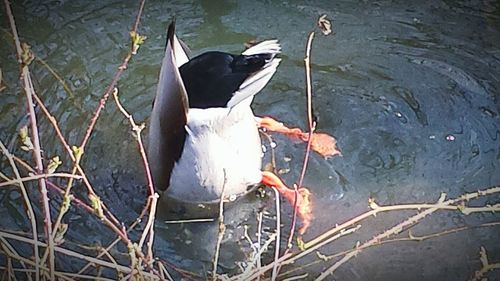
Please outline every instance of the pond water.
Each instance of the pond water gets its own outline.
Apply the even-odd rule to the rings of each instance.
[[[308,240],[368,209],[368,198],[373,197],[380,204],[436,202],[443,191],[450,197],[500,184],[500,2],[493,1],[151,1],[146,4],[139,32],[148,37],[118,83],[122,104],[141,122],[147,122],[155,92],[168,22],[175,16],[178,36],[197,54],[211,49],[239,53],[248,40],[278,38],[282,46],[282,62],[272,81],[255,99],[253,106],[256,115],[270,115],[290,125],[306,128],[305,90],[303,59],[307,34],[314,28],[318,15],[325,14],[332,20],[334,36],[316,35],[312,51],[314,106],[318,121],[318,130],[335,136],[344,156],[327,159],[312,154],[305,182],[312,192],[314,222],[303,238]],[[138,7],[136,1],[28,1],[12,3],[20,36],[32,46],[34,52],[62,76],[73,93],[68,93],[38,60],[33,63],[32,70],[37,91],[59,123],[70,144],[80,143],[88,123],[103,93],[128,49],[128,34]],[[499,220],[499,215],[488,213],[466,216],[456,212],[438,212],[411,231],[423,235],[463,226],[471,229],[422,242],[400,242],[368,249],[336,271],[332,278],[341,280],[465,280],[480,268],[479,253],[480,245],[486,248],[492,261],[500,262],[500,237],[498,227],[472,228],[480,224]],[[141,210],[146,191],[142,165],[128,124],[110,99],[98,123],[86,152],[83,166],[99,195],[124,222],[131,222]],[[182,217],[185,210],[171,212],[162,201],[156,223],[155,254],[178,267],[202,274],[210,270],[218,223],[167,224],[163,221]],[[251,252],[248,241],[241,237],[247,224],[254,239],[258,212],[267,211],[263,224],[273,232],[275,223],[273,194],[267,190],[268,196],[262,198],[252,195],[226,208],[228,229],[221,249],[220,272],[237,273],[239,263]],[[29,158],[16,144],[16,131],[26,123],[25,98],[18,85],[18,70],[5,13],[2,8],[0,63],[6,88],[0,94],[0,139],[18,156]],[[323,254],[340,252],[370,238],[415,212],[384,214],[362,223],[360,231],[320,249]],[[66,218],[71,225],[67,240],[82,244],[106,244],[113,239],[96,220],[83,212]],[[305,146],[275,135],[277,168],[289,171],[281,176],[290,185],[298,180]],[[1,193],[1,229],[30,230],[23,220],[20,195],[14,190],[3,189]],[[39,115],[45,157],[64,154],[48,122]],[[305,267],[289,276],[307,273],[309,280],[327,267],[328,262]],[[285,237],[290,224],[291,208],[283,202],[282,223]],[[498,195],[478,203],[499,203]],[[302,266],[317,259],[313,256],[297,262]],[[1,161],[1,172],[9,170],[6,161]],[[493,272],[491,278],[500,278],[500,273]]]

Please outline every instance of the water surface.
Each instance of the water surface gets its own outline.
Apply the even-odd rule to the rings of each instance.
[[[305,182],[313,194],[315,220],[304,238],[310,239],[335,225],[368,210],[367,199],[372,196],[381,204],[436,201],[442,191],[451,197],[500,183],[500,79],[500,6],[497,1],[218,1],[151,1],[146,4],[139,32],[149,37],[118,83],[123,104],[139,122],[148,122],[165,41],[165,30],[172,17],[176,17],[178,34],[196,54],[210,49],[239,53],[247,40],[277,38],[283,46],[282,62],[273,80],[255,99],[254,110],[257,115],[272,115],[288,124],[306,128],[303,57],[306,38],[319,15],[326,14],[333,20],[334,36],[317,35],[312,49],[312,59],[315,112],[319,121],[318,130],[335,135],[344,156],[325,160],[316,154],[312,156]],[[62,76],[74,94],[69,94],[39,62],[34,62],[32,69],[37,91],[59,123],[70,144],[80,143],[86,126],[114,72],[128,50],[128,33],[138,6],[135,1],[30,1],[12,4],[21,37],[33,47],[34,52]],[[479,246],[485,246],[492,261],[500,260],[499,228],[480,228],[444,236],[421,243],[411,242],[392,244],[369,249],[339,269],[333,276],[336,280],[455,280],[465,280],[480,268]],[[128,124],[111,100],[98,122],[85,155],[84,168],[101,196],[123,221],[131,222],[141,210],[145,192],[143,170]],[[173,225],[162,222],[173,215],[162,213],[158,215],[155,254],[179,267],[203,274],[209,270],[216,233],[215,223]],[[28,158],[17,146],[15,134],[26,122],[24,99],[19,87],[16,61],[7,23],[2,22],[0,62],[7,88],[0,93],[0,138],[16,154]],[[274,200],[271,193],[265,198],[250,197],[227,209],[228,227],[220,263],[220,272],[238,272],[236,261],[244,261],[251,250],[248,241],[241,238],[246,224],[254,235],[257,214],[264,209],[270,213],[263,223],[274,231]],[[411,231],[421,235],[498,220],[498,215],[484,214],[466,216],[451,212],[440,212]],[[380,216],[363,223],[362,230],[320,250],[324,255],[348,249],[404,219],[402,212]],[[277,167],[291,171],[281,176],[290,184],[298,180],[305,146],[276,135]],[[72,225],[67,239],[81,244],[106,243],[113,239],[90,217],[83,212],[67,218]],[[29,230],[22,218],[21,199],[16,191],[2,189],[2,228]],[[43,148],[46,156],[63,154],[49,123],[40,117]],[[321,263],[298,271],[315,276],[329,263]],[[290,222],[290,208],[284,204],[283,220],[285,236]],[[2,172],[7,169],[7,162],[1,162]],[[498,202],[498,196],[487,203]]]

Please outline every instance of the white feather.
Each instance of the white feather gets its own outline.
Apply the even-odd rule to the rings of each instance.
[[[232,108],[244,100],[249,99],[249,100],[261,90],[262,90],[272,77],[276,71],[281,59],[275,58],[275,56],[281,52],[281,48],[277,40],[267,40],[253,46],[242,53],[243,55],[272,54],[271,59],[267,61],[263,68],[249,77],[242,83],[237,91],[233,93],[233,97],[227,102],[227,107]]]
[[[281,49],[280,45],[277,40],[266,40],[255,45],[246,50],[241,54],[246,55],[251,55],[268,53],[276,55],[276,54],[280,53]]]
[[[245,80],[237,91],[233,95],[233,96],[226,106],[231,108],[246,99],[252,97],[265,87],[274,74],[281,60],[279,59],[273,59],[269,65]]]
[[[182,156],[173,169],[170,186],[166,191],[169,197],[186,202],[214,202],[220,199],[223,189],[225,195],[241,195],[247,192],[248,187],[258,184],[261,180],[261,142],[253,114],[249,106],[238,106],[233,109],[225,108],[190,109],[188,116],[187,135]]]
[[[178,68],[189,61],[189,59],[186,53],[182,47],[176,35],[174,34],[173,46],[174,50],[175,58],[175,63],[177,67]]]

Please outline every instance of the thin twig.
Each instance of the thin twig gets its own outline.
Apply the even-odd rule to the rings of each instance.
[[[56,132],[56,134],[73,162],[74,162],[74,167],[72,172],[75,176],[75,167],[79,174],[81,175],[83,182],[87,188],[88,192],[93,195],[97,196],[93,190],[92,186],[80,164],[81,156],[74,152],[70,147],[62,133],[56,119],[53,117],[43,102],[40,98],[35,92],[33,96],[37,102],[38,106],[42,109],[42,111],[46,116]],[[109,226],[113,229],[118,229],[120,224],[118,220],[109,212],[109,217],[104,218],[105,224]],[[72,185],[72,177],[63,193],[63,198],[68,198],[71,192]],[[59,212],[58,216],[54,225],[53,229],[58,229],[61,222],[64,214],[63,212]],[[47,257],[47,252],[42,258],[43,262]],[[106,207],[103,202],[104,210]],[[55,232],[52,237],[55,238]],[[79,202],[84,203],[80,199]],[[114,223],[114,226],[110,226]]]
[[[54,247],[56,252],[72,257],[86,261],[91,262],[97,265],[105,267],[116,270],[121,272],[128,273],[132,272],[131,268],[127,266],[113,264],[113,263],[87,256],[80,253],[57,246]],[[0,231],[0,237],[7,239],[11,239],[33,245],[34,243],[32,238],[28,238],[17,235],[12,234],[4,231]],[[157,280],[159,278],[155,274],[146,272],[145,275],[153,280]],[[47,244],[39,241],[35,244],[39,247],[47,247]],[[30,264],[34,263],[30,260],[19,256],[18,258]]]
[[[17,53],[18,61],[21,66],[22,79],[26,96],[28,109],[30,120],[31,133],[33,138],[32,142],[34,147],[33,152],[36,163],[37,173],[39,174],[43,173],[44,168],[43,167],[41,152],[40,140],[38,132],[37,120],[35,112],[32,98],[34,90],[28,65],[23,65],[22,56],[22,50],[14,18],[11,10],[9,0],[4,0],[4,3],[14,39]],[[49,255],[49,269],[50,277],[53,281],[55,278],[54,272],[55,270],[55,265],[52,234],[52,223],[50,213],[49,199],[47,193],[45,179],[39,179],[39,187],[42,198],[42,207],[44,215],[44,223],[45,237],[48,243]]]
[[[475,272],[474,276],[469,280],[471,281],[475,281],[484,280],[483,278],[485,274],[489,271],[498,270],[500,270],[500,262],[498,263],[490,263],[485,249],[486,248],[482,247],[480,249],[480,259],[482,266],[480,270]]]
[[[161,278],[164,279],[165,279],[163,275],[167,275],[166,276],[169,281],[173,281],[173,279],[169,273],[166,268],[161,261],[157,261],[157,262],[159,269],[160,273],[162,274]]]
[[[375,216],[381,211],[390,211],[395,210],[400,208],[395,205],[390,208],[380,209],[373,209],[358,216],[346,222],[336,226],[328,231],[324,233],[304,244],[306,251],[313,247],[315,247],[322,241],[335,234],[343,229],[350,227],[355,224],[364,219],[371,216]],[[484,190],[480,190],[476,192],[467,193],[457,198],[453,202],[449,203],[448,201],[442,203],[438,205],[429,205],[428,207],[434,208],[437,207],[451,204],[455,204],[459,202],[474,199],[481,196],[485,196],[491,194],[500,193],[500,186],[496,186]],[[420,206],[413,206],[413,209],[424,209],[421,204]]]
[[[266,265],[265,271],[261,264],[261,267],[256,267],[255,270],[258,274],[253,274],[256,272],[250,272],[253,267],[249,266],[248,266],[244,272],[236,277],[236,279],[240,281],[253,280],[254,278],[258,278],[258,277],[266,272],[266,271],[271,269],[274,263],[271,263],[271,265]],[[259,259],[262,255],[268,248],[276,239],[277,235],[278,234],[274,233],[269,236],[269,237],[264,244],[256,254],[254,257],[255,258],[248,263],[252,265],[257,262],[256,261],[258,257]],[[250,274],[253,277],[249,278]]]
[[[98,118],[99,118],[101,112],[104,108],[108,98],[114,89],[122,74],[127,67],[130,60],[133,56],[133,45],[130,49],[123,61],[116,71],[110,84],[104,93],[102,97],[96,110],[95,111],[81,143],[80,148],[84,149],[89,140],[94,128]],[[137,14],[135,19],[133,28],[131,32],[137,32],[140,21],[142,14],[145,0],[140,0],[140,6]]]
[[[223,170],[224,172],[224,183],[222,188],[222,192],[220,198],[219,209],[218,226],[219,224],[218,233],[218,237],[214,255],[212,266],[212,280],[217,280],[217,271],[219,256],[220,248],[223,237],[225,233],[226,227],[224,223],[224,209],[225,191],[225,187],[227,179],[226,176],[225,170]]]
[[[12,253],[15,255],[19,255],[12,245],[9,243],[8,242],[5,238],[1,237],[0,239],[1,243],[0,244],[2,248],[8,257],[11,258],[12,256],[7,253]],[[28,269],[25,263],[21,260],[17,260],[21,265],[24,269]],[[35,274],[37,271],[39,272],[36,265],[38,264],[40,264],[35,261]],[[31,274],[26,274],[28,280],[32,280]]]
[[[142,159],[146,174],[147,181],[149,189],[149,195],[151,199],[148,204],[150,207],[150,211],[147,224],[140,239],[139,248],[142,249],[147,233],[149,233],[149,240],[147,244],[148,252],[147,250],[146,261],[147,263],[152,264],[153,256],[152,248],[153,244],[154,234],[154,221],[156,212],[157,202],[159,196],[154,190],[153,182],[148,160],[142,140],[141,133],[144,128],[145,128],[144,124],[140,125],[140,126],[136,124],[132,115],[127,112],[120,102],[118,96],[118,90],[116,87],[113,92],[114,99],[117,106],[121,113],[128,119],[134,133],[135,138],[138,145],[140,155]]]
[[[374,237],[368,241],[359,246],[356,250],[348,254],[338,261],[333,265],[322,273],[316,280],[318,281],[323,280],[331,274],[338,268],[343,264],[361,252],[361,250],[369,246],[373,245],[377,243],[383,239],[388,237],[394,234],[400,233],[404,228],[414,224],[427,216],[440,209],[440,206],[444,206],[454,204],[467,199],[473,198],[475,193],[476,196],[482,196],[497,192],[500,192],[500,187],[495,187],[486,190],[473,193],[466,194],[458,198],[452,199],[445,201],[445,194],[443,194],[434,207],[425,210],[418,214],[413,216],[398,224],[394,226],[388,230]]]
[[[340,225],[338,225],[306,243],[304,247],[305,250],[295,254],[289,253],[283,254],[278,260],[264,266],[259,271],[255,270],[250,275],[246,272],[244,280],[253,280],[258,276],[272,269],[276,263],[281,265],[285,265],[293,263],[299,259],[314,252],[317,249],[336,239],[345,232],[350,230],[348,228],[369,217],[377,215],[379,211],[375,210],[371,210],[360,215]],[[458,202],[467,201],[488,195],[500,193],[500,186],[496,186],[475,192],[466,193],[452,200],[450,200],[440,203],[427,205],[429,207],[443,206],[445,204],[457,204]],[[368,247],[370,245],[363,244],[356,248],[354,251]],[[238,275],[234,280],[242,280]],[[400,228],[394,228],[393,231],[400,230]],[[387,209],[386,209],[383,211],[392,211]],[[350,229],[354,230],[357,228],[352,228]]]
[[[42,109],[42,111],[46,116],[49,121],[52,125],[60,141],[67,152],[71,159],[74,163],[72,174],[76,175],[75,168],[81,176],[84,183],[88,191],[91,195],[97,196],[93,190],[92,186],[80,164],[81,156],[70,148],[70,147],[62,133],[56,119],[54,118],[46,107],[44,103],[39,96],[35,92],[33,96],[37,102],[38,106]],[[120,223],[113,215],[109,213],[109,218],[104,219],[106,225],[110,226],[112,229],[118,229]],[[71,189],[73,185],[73,180],[71,177],[66,188],[63,193],[64,200],[68,200],[71,193]],[[61,209],[58,214],[56,221],[53,228],[57,230],[61,222],[64,214]],[[41,260],[44,261],[47,257],[47,253],[45,253]],[[107,209],[104,203],[102,203],[104,209]],[[53,233],[52,238],[54,239],[56,233]],[[112,228],[111,225],[113,224],[115,225]]]
[[[280,238],[281,226],[280,211],[281,213],[280,206],[280,198],[278,190],[274,188],[272,189],[275,193],[276,216],[276,238],[274,258],[274,263],[271,280],[273,281],[276,280],[278,273],[278,263],[280,248]]]
[[[71,89],[59,74],[44,60],[36,55],[35,54],[36,61],[40,62],[56,79],[58,81],[61,83],[65,91],[69,96],[69,97],[74,98],[75,95]]]
[[[300,280],[305,280],[308,276],[310,274],[306,273],[303,273],[305,274],[300,275],[287,278],[283,279],[283,281],[287,281]]]
[[[63,178],[68,178],[81,179],[82,177],[78,175],[75,175],[67,173],[49,173],[47,174],[43,173],[41,174],[35,175],[24,177],[23,177],[16,179],[11,179],[7,181],[1,182],[0,183],[0,187],[8,186],[13,185],[18,185],[22,182],[37,180],[44,178],[54,177]]]
[[[359,226],[355,227],[349,228],[348,229],[344,229],[335,235],[331,236],[326,240],[322,242],[326,244],[330,243],[335,240],[339,239],[341,237],[351,234],[359,229]],[[306,250],[301,252],[288,259],[284,262],[283,261],[283,265],[292,263],[301,258],[311,253],[313,249],[308,249]],[[315,249],[319,248],[320,247],[315,247]]]
[[[31,224],[32,235],[34,243],[33,244],[33,253],[36,261],[35,264],[35,280],[39,281],[40,277],[39,251],[36,245],[38,241],[38,235],[36,217],[33,210],[29,196],[22,180],[19,184],[19,186],[25,205],[27,212],[28,217]],[[2,152],[7,158],[15,175],[17,179],[21,179],[19,171],[14,161],[13,155],[10,153],[1,140],[0,141],[0,148]]]
[[[96,124],[101,112],[104,108],[109,96],[114,90],[123,73],[127,67],[129,62],[137,50],[136,51],[135,47],[133,43],[127,54],[120,65],[115,73],[111,82],[103,94],[100,100],[99,104],[94,113],[88,126],[80,146],[79,147],[83,153]],[[133,29],[130,33],[137,33],[137,31],[145,2],[145,0],[140,0],[140,4],[138,12],[135,18]],[[120,223],[119,222],[108,209],[106,205],[101,202],[102,207],[105,212],[109,215],[111,220],[115,225],[111,227],[115,230],[119,227]],[[86,184],[89,192],[89,196],[97,196],[92,188],[91,189],[90,183]],[[117,232],[120,237],[124,233]],[[126,244],[131,241],[127,241]],[[84,182],[86,179],[84,177]],[[76,165],[78,166],[78,162]]]
[[[258,219],[257,241],[257,249],[258,251],[256,256],[257,262],[256,261],[257,266],[257,270],[260,270],[262,266],[261,255],[262,230],[263,212],[259,212]],[[257,281],[260,281],[261,276],[260,275],[257,277]]]
[[[76,197],[73,197],[72,201],[76,203],[76,204],[84,209],[90,213],[94,212],[93,211],[92,207],[87,204]],[[32,173],[36,172],[35,171],[34,169],[21,159],[13,154],[13,160],[22,165],[26,170]],[[47,186],[58,193],[63,196],[65,192],[64,190],[49,180],[47,180]]]
[[[206,218],[202,219],[192,219],[176,220],[172,220],[164,221],[165,224],[173,224],[190,223],[208,222],[212,222],[215,220],[212,218]]]
[[[149,199],[148,197],[148,201],[142,211],[138,218],[128,227],[127,232],[128,232],[133,229],[136,225],[140,223],[142,219],[146,214],[147,210],[149,207]],[[106,251],[110,251],[118,242],[122,241],[120,237],[116,239],[106,247]],[[80,269],[78,273],[83,273],[90,267],[94,265],[92,263],[88,263],[81,269]],[[103,253],[99,253],[96,258],[101,258],[103,255]]]
[[[154,229],[154,220],[155,216],[154,215],[156,211],[157,199],[158,201],[159,196],[156,192],[152,197],[152,201],[151,208],[150,207],[151,212],[148,218],[148,220],[140,239],[139,244],[138,244],[140,249],[142,249],[143,245],[148,234],[149,232],[150,238],[155,233],[152,233]],[[148,257],[148,258],[152,258],[152,255]],[[148,248],[152,248],[149,245]]]
[[[303,183],[309,160],[313,135],[315,129],[315,125],[313,120],[312,105],[312,84],[310,59],[312,42],[315,34],[314,30],[309,35],[307,42],[305,56],[304,60],[306,80],[307,109],[308,122],[309,130],[308,134],[309,134],[305,153],[300,177],[298,182],[298,186],[294,185],[295,196],[294,201],[293,213],[293,217],[288,238],[287,247],[288,249],[291,248],[293,238],[295,230],[297,217],[297,200],[299,195],[298,188],[303,188]]]
[[[56,271],[56,276],[63,278],[67,280],[76,280],[74,279],[83,280],[87,280],[108,281],[113,281],[116,279],[111,279],[100,276],[99,277],[88,275],[84,275],[72,273],[68,272]],[[14,272],[29,273],[33,273],[36,271],[32,269],[11,268]],[[8,280],[17,280],[17,279],[14,274],[12,279],[6,279]],[[1,266],[0,265],[0,270],[5,270],[5,267]]]
[[[311,66],[311,62],[310,60],[312,43],[315,33],[314,31],[309,34],[306,49],[306,55],[304,59],[305,70],[306,80],[307,108],[308,123],[309,129],[309,135],[305,154],[302,168],[300,177],[298,183],[298,187],[300,188],[302,187],[306,172],[311,148],[312,138],[315,128],[312,112],[312,89]],[[298,195],[296,191],[296,196]]]
[[[75,166],[81,176],[84,183],[89,193],[97,197],[83,169],[80,165],[81,155],[77,155],[70,147],[62,133],[56,119],[51,114],[38,95],[35,92],[33,96],[55,130],[57,135],[63,146],[74,163],[74,166],[72,174],[75,174]],[[111,213],[105,213],[101,218],[107,226],[108,225],[114,232],[119,231],[120,223]],[[63,196],[63,198],[69,198],[72,186],[73,186],[71,177],[65,190],[61,193],[60,189],[54,185],[52,187],[56,188]],[[58,229],[63,217],[64,213],[60,211],[54,225],[53,229]],[[88,211],[95,214],[91,208],[80,200],[73,198],[74,201],[84,207]],[[123,233],[117,232],[118,237],[123,241],[127,237]],[[47,251],[42,258],[44,262],[48,255]],[[105,204],[101,202],[105,210],[107,210]],[[55,232],[52,237],[55,238]],[[130,241],[125,241],[123,242],[127,243]]]
[[[137,32],[138,28],[139,28],[140,20],[142,14],[144,9],[145,1],[146,0],[140,0],[140,4],[139,9],[136,16],[135,21],[133,26],[132,31]]]
[[[113,92],[114,99],[118,108],[123,115],[128,119],[135,134],[135,138],[137,142],[139,147],[139,151],[143,162],[143,165],[146,171],[146,176],[149,189],[149,195],[153,197],[155,193],[153,183],[152,177],[148,161],[142,140],[141,133],[145,126],[144,124],[138,125],[136,124],[132,115],[128,113],[125,109],[121,104],[118,97],[118,90],[116,87]]]

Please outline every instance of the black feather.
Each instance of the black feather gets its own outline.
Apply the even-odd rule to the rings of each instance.
[[[240,86],[248,77],[262,68],[265,64],[267,60],[271,59],[271,54],[259,54],[247,56],[243,55],[237,55],[237,56],[222,52],[206,52],[194,58],[179,68],[187,92],[190,108],[198,108],[225,107],[232,97],[234,92],[238,90]]]

